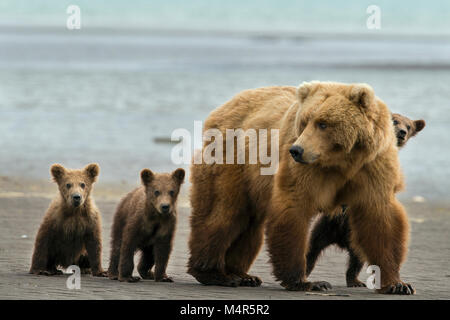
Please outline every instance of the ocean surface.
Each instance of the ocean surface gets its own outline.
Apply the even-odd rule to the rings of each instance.
[[[415,119],[426,119],[427,127],[399,153],[407,184],[407,190],[399,196],[406,200],[418,194],[430,200],[447,201],[450,185],[450,38],[450,1],[376,1],[381,9],[381,30],[367,30],[366,25],[368,3],[361,1],[348,1],[338,6],[335,1],[323,1],[318,5],[308,1],[160,1],[114,1],[40,1],[0,0],[0,176],[10,176],[48,179],[50,164],[59,162],[69,167],[79,167],[94,161],[102,165],[101,182],[138,182],[138,171],[146,166],[156,170],[171,170],[175,168],[170,159],[172,145],[154,142],[154,138],[169,137],[175,128],[185,128],[192,131],[194,120],[204,120],[211,111],[243,89],[272,85],[297,85],[303,81],[314,80],[369,83],[392,110]],[[66,30],[66,10],[69,3],[81,6],[81,30]]]

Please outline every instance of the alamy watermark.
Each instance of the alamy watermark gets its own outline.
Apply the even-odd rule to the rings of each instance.
[[[366,12],[369,16],[366,21],[366,25],[368,29],[373,30],[373,29],[377,30],[381,29],[381,10],[379,6],[375,5],[371,5],[367,7]]]
[[[172,162],[177,165],[200,164],[262,164],[260,171],[261,175],[273,175],[277,171],[279,160],[279,129],[254,129],[252,128],[244,130],[239,128],[235,129],[225,129],[225,137],[221,130],[213,128],[205,130],[202,134],[202,121],[194,121],[194,132],[193,136],[189,130],[182,128],[177,129],[172,132],[171,140],[180,142],[172,149],[171,156]],[[202,148],[203,142],[209,142]],[[246,163],[247,155],[248,150],[248,160]]]
[[[66,287],[71,290],[76,289],[78,290],[81,289],[81,271],[78,265],[70,265],[66,270],[67,273],[72,273],[72,275],[70,275],[66,281]]]
[[[79,6],[75,5],[69,5],[66,10],[66,13],[69,14],[66,21],[66,25],[67,29],[72,30],[81,28],[81,11]]]
[[[366,285],[368,289],[381,289],[381,274],[380,267],[376,265],[371,265],[367,267],[366,273],[370,274],[366,281]]]

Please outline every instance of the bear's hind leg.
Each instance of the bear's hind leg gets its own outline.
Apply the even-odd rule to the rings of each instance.
[[[347,287],[364,287],[366,286],[363,282],[358,279],[358,276],[364,264],[359,258],[354,251],[350,248],[349,249],[349,257],[348,268],[346,272],[346,279]]]
[[[189,244],[191,254],[188,263],[188,273],[194,277],[201,283],[205,285],[237,286],[241,283],[241,278],[235,275],[227,275],[225,265],[225,256],[233,241],[238,237],[241,232],[242,224],[238,214],[230,214],[230,208],[224,205],[215,207],[214,213],[206,217],[202,216],[200,220],[196,218],[195,211],[192,217],[191,224],[191,234]]]
[[[155,262],[154,257],[153,246],[150,246],[143,248],[141,254],[140,261],[137,267],[138,272],[141,277],[141,278],[146,279],[154,280],[154,274],[151,270],[154,265]]]
[[[257,219],[251,219],[247,227],[233,243],[226,253],[226,267],[227,273],[235,275],[241,278],[240,286],[256,287],[261,285],[262,281],[259,277],[250,275],[247,272],[255,259],[260,249],[263,242],[264,232],[264,218],[259,218]]]

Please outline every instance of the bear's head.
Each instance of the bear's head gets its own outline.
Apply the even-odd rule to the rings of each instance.
[[[146,192],[147,201],[159,214],[166,215],[172,215],[175,211],[175,207],[181,184],[184,183],[185,171],[180,168],[171,173],[154,173],[148,169],[143,169],[141,172],[141,180]]]
[[[426,124],[424,120],[412,120],[404,116],[399,114],[393,113],[392,116],[393,123],[395,128],[395,132],[397,140],[397,147],[403,147],[409,139],[414,136],[424,128]]]
[[[60,193],[68,207],[77,208],[83,206],[90,195],[93,184],[96,180],[99,173],[100,169],[98,164],[93,163],[88,165],[83,169],[74,170],[65,168],[59,164],[55,164],[51,166],[51,174],[54,180],[58,185]]]
[[[295,161],[304,164],[315,164],[327,167],[348,165],[359,156],[367,161],[374,158],[377,152],[395,142],[394,132],[389,111],[383,102],[375,96],[373,89],[365,84],[346,84],[330,82],[319,82],[303,83],[298,89],[298,109],[296,114],[294,132],[296,139],[289,151]]]

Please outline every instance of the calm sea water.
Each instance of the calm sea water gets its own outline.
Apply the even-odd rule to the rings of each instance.
[[[56,161],[71,167],[78,167],[94,160],[102,165],[101,181],[114,183],[123,180],[134,183],[141,168],[148,167],[158,170],[170,170],[174,168],[170,161],[171,145],[153,143],[154,137],[168,137],[175,128],[193,129],[193,120],[204,120],[209,112],[243,89],[271,85],[296,85],[309,79],[369,83],[392,110],[416,119],[424,118],[428,126],[402,150],[400,155],[407,182],[407,191],[401,195],[405,199],[419,194],[434,200],[446,200],[450,184],[450,140],[447,129],[450,122],[450,22],[445,16],[450,10],[450,1],[410,2],[377,1],[382,10],[382,29],[379,33],[365,29],[366,8],[370,3],[346,0],[345,5],[337,6],[334,1],[324,1],[319,5],[298,1],[255,1],[242,4],[238,1],[135,1],[132,6],[126,1],[75,1],[82,9],[82,29],[77,31],[65,30],[65,9],[71,1],[4,1],[0,2],[0,176],[29,176],[40,179],[48,177],[48,167]]]

